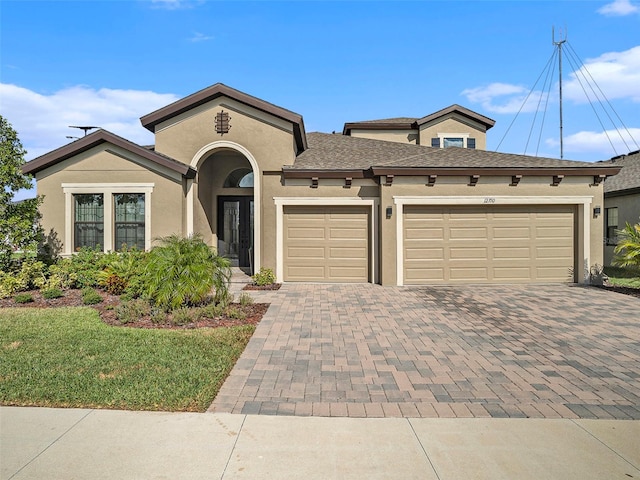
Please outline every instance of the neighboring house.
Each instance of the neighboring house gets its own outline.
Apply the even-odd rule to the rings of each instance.
[[[387,128],[407,138],[400,143],[381,139],[379,124],[397,124],[393,121],[347,123],[343,134],[306,133],[302,116],[218,83],[140,118],[143,126],[155,134],[155,146],[149,150],[102,129],[25,164],[24,171],[36,175],[38,194],[45,196],[41,209],[45,231],[57,232],[66,255],[85,245],[115,250],[124,244],[150,248],[157,236],[197,233],[240,266],[274,268],[278,281],[327,282],[373,282],[388,285],[451,283],[521,283],[583,281],[591,265],[602,262],[602,218],[593,211],[603,204],[603,179],[618,172],[620,167],[484,151],[485,133],[494,121],[457,105],[420,119],[402,119],[402,128]]]
[[[598,164],[615,165],[623,167],[619,174],[606,180],[604,184],[604,265],[611,265],[614,255],[614,249],[617,242],[617,236],[616,231],[624,228],[627,222],[632,225],[640,223],[640,150]]]

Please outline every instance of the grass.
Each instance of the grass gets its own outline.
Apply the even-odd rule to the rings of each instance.
[[[0,404],[60,407],[106,408],[136,410],[187,411],[205,411],[213,400],[222,384],[247,344],[255,328],[251,325],[235,327],[185,331],[119,328],[103,324],[95,310],[87,307],[49,309],[0,309]]]
[[[609,277],[609,281],[612,285],[636,288],[640,288],[640,271],[629,268],[625,268],[609,266],[604,268],[605,274]]]

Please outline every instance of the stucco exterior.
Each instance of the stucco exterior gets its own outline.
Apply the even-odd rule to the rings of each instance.
[[[137,192],[147,197],[146,244],[150,249],[155,238],[173,234],[200,234],[213,249],[239,241],[234,262],[255,270],[262,266],[272,268],[281,282],[285,276],[291,235],[325,235],[321,248],[307,249],[329,255],[349,255],[347,231],[338,220],[342,212],[364,212],[367,224],[364,236],[368,254],[365,280],[386,285],[403,285],[403,214],[406,205],[478,205],[490,212],[492,206],[561,205],[570,208],[574,251],[569,281],[584,282],[590,266],[603,261],[602,241],[603,217],[593,214],[594,206],[603,204],[603,186],[596,178],[615,174],[620,168],[486,152],[486,131],[494,122],[457,105],[415,121],[415,128],[361,128],[354,124],[343,135],[305,134],[302,116],[224,86],[217,84],[141,118],[143,125],[155,134],[155,146],[151,151],[102,130],[26,164],[24,172],[36,174],[38,193],[45,196],[42,212],[44,230],[62,241],[62,254],[73,254],[73,196],[82,192],[102,192],[108,201],[118,192]],[[432,149],[430,138],[442,134],[463,134],[476,140],[476,150]],[[225,180],[234,172],[253,172],[253,186],[225,185]],[[105,250],[113,247],[112,208],[105,208]],[[295,223],[296,233],[286,229],[296,211],[312,212],[307,223]],[[335,228],[322,233],[317,227],[322,218],[335,220]],[[222,224],[240,239],[222,239]],[[254,213],[249,224],[247,206],[250,200]],[[223,200],[229,199],[231,210],[222,209]],[[324,279],[333,278],[326,269]],[[224,113],[226,124],[218,122]]]

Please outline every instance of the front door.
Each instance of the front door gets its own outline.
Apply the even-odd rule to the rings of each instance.
[[[233,265],[252,269],[253,259],[254,202],[252,196],[220,196],[218,200],[218,253],[230,259]]]

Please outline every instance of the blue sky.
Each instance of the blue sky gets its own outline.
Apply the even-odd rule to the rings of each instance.
[[[141,144],[153,143],[152,135],[140,126],[139,117],[171,102],[213,84],[220,82],[303,115],[307,131],[341,131],[344,122],[401,116],[422,117],[455,102],[496,120],[496,126],[488,132],[488,149],[559,157],[557,68],[542,131],[538,105],[541,83],[516,119],[516,113],[553,53],[552,28],[566,30],[569,42],[622,121],[614,117],[617,129],[624,123],[636,144],[624,133],[628,145],[623,144],[605,114],[599,113],[617,150],[613,149],[576,80],[575,71],[564,54],[564,159],[595,161],[637,149],[640,142],[640,2],[634,0],[594,1],[487,1],[341,2],[337,1],[239,2],[184,0],[56,1],[2,0],[0,4],[0,113],[14,125],[31,159],[71,141],[65,137],[81,134],[67,125],[97,125]],[[531,141],[525,148],[538,109]],[[515,117],[513,126],[501,141]]]

